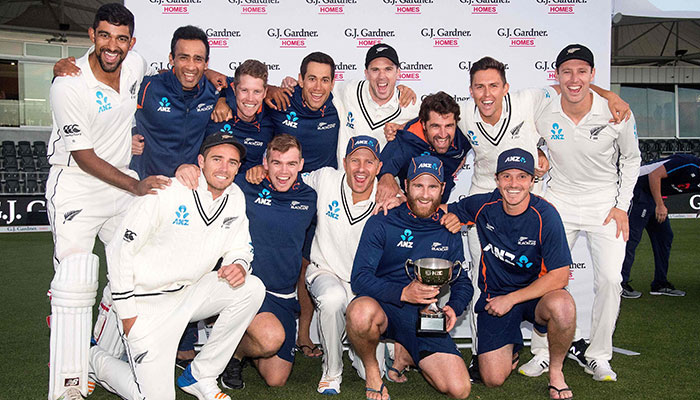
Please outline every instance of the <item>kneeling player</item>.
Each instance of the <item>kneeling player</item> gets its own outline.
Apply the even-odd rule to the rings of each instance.
[[[316,212],[316,192],[297,178],[304,165],[301,145],[295,137],[287,134],[281,134],[273,138],[268,144],[263,164],[267,174],[260,184],[254,184],[242,179],[238,182],[246,197],[246,213],[250,222],[250,231],[255,254],[252,266],[253,274],[259,277],[265,284],[267,291],[263,305],[247,330],[239,346],[221,378],[222,385],[228,388],[243,388],[241,359],[250,357],[269,386],[283,386],[290,375],[293,363],[296,333],[296,316],[300,309],[296,294],[296,290],[301,268],[302,248],[307,230]]]
[[[555,208],[540,197],[530,194],[534,181],[534,159],[530,152],[517,148],[502,152],[498,158],[496,177],[497,189],[490,193],[474,195],[448,206],[449,213],[455,213],[461,222],[475,222],[482,247],[479,280],[481,295],[474,308],[478,318],[478,353],[481,378],[488,387],[500,386],[518,364],[512,360],[523,344],[520,325],[523,320],[531,321],[540,334],[548,333],[550,356],[549,374],[550,384],[550,397],[554,399],[567,399],[572,397],[572,392],[566,385],[562,370],[562,364],[572,340],[576,321],[574,300],[564,288],[568,283],[571,256],[561,220]],[[457,228],[456,224],[446,222],[449,228]]]
[[[471,387],[466,366],[456,345],[447,333],[430,336],[416,336],[418,310],[435,301],[440,289],[410,279],[403,268],[406,260],[433,257],[451,261],[464,260],[461,237],[447,231],[440,223],[443,212],[438,209],[444,188],[443,164],[433,156],[420,156],[411,160],[406,183],[408,203],[391,210],[387,216],[379,215],[371,217],[365,227],[358,248],[351,277],[352,290],[359,295],[349,305],[347,311],[347,333],[354,348],[365,366],[367,398],[385,400],[390,397],[382,381],[374,351],[381,337],[392,339],[402,345],[410,355],[413,364],[418,366],[429,383],[439,391],[456,398],[465,398],[469,395]],[[451,287],[450,299],[444,307],[447,332],[454,327],[457,317],[465,310],[474,291],[466,274],[461,274]]]

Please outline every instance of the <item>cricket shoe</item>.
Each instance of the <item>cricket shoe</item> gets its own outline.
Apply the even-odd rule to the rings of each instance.
[[[324,375],[320,381],[318,385],[317,391],[321,394],[328,395],[336,395],[340,393],[340,387],[342,380],[342,375],[335,378],[330,378]]]
[[[231,400],[230,396],[222,392],[216,383],[216,379],[207,379],[198,381],[192,376],[190,367],[189,365],[177,379],[177,385],[185,392],[194,396],[199,400]]]
[[[472,383],[483,383],[481,378],[480,373],[478,362],[478,355],[472,355],[472,356],[468,369],[469,376]]]
[[[621,297],[630,299],[634,299],[638,298],[642,296],[642,292],[634,290],[628,283],[624,283],[623,282],[622,287]]]
[[[567,353],[567,358],[571,359],[577,362],[581,367],[586,368],[587,366],[587,361],[584,355],[589,345],[583,338],[582,338],[578,340],[573,342],[572,343]]]
[[[587,359],[587,365],[585,368],[585,372],[592,375],[594,380],[604,382],[612,382],[617,380],[617,376],[610,366],[609,361],[601,359]]]
[[[81,400],[84,398],[81,394],[79,389],[75,387],[73,387],[66,389],[66,391],[56,400]]]
[[[549,358],[544,356],[539,355],[535,355],[530,361],[523,365],[517,370],[521,374],[530,377],[537,377],[549,371]]]
[[[234,357],[233,356],[220,376],[220,381],[223,387],[229,389],[243,389],[245,386],[242,375],[242,371],[244,366],[244,360],[239,360]]]
[[[686,295],[686,292],[675,288],[670,282],[665,282],[667,283],[657,286],[652,285],[650,293],[652,295],[663,295],[677,297],[681,297]]]

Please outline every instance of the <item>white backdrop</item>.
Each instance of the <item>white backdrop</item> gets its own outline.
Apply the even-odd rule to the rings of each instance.
[[[554,61],[559,50],[569,43],[586,44],[596,56],[596,84],[609,87],[610,62],[611,0],[140,0],[125,0],[125,4],[136,16],[136,50],[157,67],[166,68],[172,32],[179,26],[190,24],[201,27],[208,34],[211,48],[209,67],[230,76],[238,64],[251,57],[267,63],[270,73],[270,83],[278,84],[285,75],[297,76],[301,59],[311,51],[322,51],[331,55],[337,64],[336,83],[363,78],[365,51],[375,43],[386,42],[397,49],[401,63],[400,82],[411,87],[421,96],[440,90],[453,94],[459,101],[468,97],[469,66],[487,54],[507,64],[507,74],[512,90],[555,83],[553,76]],[[592,273],[585,241],[579,240],[574,251],[575,264],[572,270],[579,323],[585,337],[589,334],[592,294]],[[468,192],[471,170],[461,171],[453,198]],[[469,335],[469,324],[462,323],[453,332],[454,336],[465,337]]]

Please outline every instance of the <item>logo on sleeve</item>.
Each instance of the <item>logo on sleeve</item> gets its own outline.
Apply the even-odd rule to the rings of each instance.
[[[354,124],[354,118],[352,112],[348,112],[346,126],[350,128],[351,129],[355,129]]]
[[[599,134],[607,125],[602,125],[595,127],[590,130],[590,139],[593,140],[598,140]]]
[[[81,135],[81,131],[78,124],[71,124],[69,125],[64,125],[63,128],[64,136],[66,137],[77,136]]]
[[[132,99],[134,99],[136,97],[138,86],[138,82],[136,81],[134,81],[129,90]]]
[[[309,210],[309,206],[301,203],[302,202],[296,201],[292,201],[290,205],[290,208],[296,210],[300,210],[304,211]]]
[[[550,131],[552,135],[550,139],[553,140],[564,140],[564,136],[563,131],[557,123],[553,123],[552,128]]]
[[[107,111],[113,108],[112,107],[112,106],[108,99],[101,91],[97,91],[96,94],[96,102],[99,106],[98,111],[98,113],[102,113],[103,111]]]
[[[340,210],[338,201],[334,200],[328,205],[328,210],[326,213],[327,216],[334,219],[338,220],[339,218],[339,212]]]
[[[159,112],[171,112],[170,107],[170,102],[169,102],[167,97],[162,97],[160,101],[159,102],[160,107],[156,110]]]
[[[439,242],[433,242],[431,248],[432,251],[443,252],[448,251],[450,247]]]
[[[267,206],[271,206],[271,192],[267,189],[263,188],[258,194],[258,196],[255,200],[254,203],[255,203]]]
[[[297,128],[298,126],[298,119],[299,119],[295,111],[291,111],[286,115],[286,119],[282,122],[283,125],[288,126],[292,128]]]
[[[172,224],[177,225],[185,226],[189,226],[189,220],[186,218],[190,215],[189,214],[186,210],[186,206],[184,205],[180,205],[177,211],[175,211],[176,217],[173,222]]]
[[[397,247],[409,248],[413,248],[413,243],[412,241],[414,237],[411,230],[409,229],[405,229],[403,233],[403,234],[400,235],[401,241],[397,242]]]
[[[136,237],[138,235],[134,232],[128,229],[126,229],[123,238],[123,240],[128,243],[128,242],[132,242]]]

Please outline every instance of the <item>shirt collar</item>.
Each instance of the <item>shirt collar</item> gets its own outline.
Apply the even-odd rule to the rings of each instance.
[[[492,126],[497,125],[506,118],[507,115],[510,111],[507,106],[506,97],[510,95],[507,93],[502,100],[502,107],[500,116],[498,122]],[[475,99],[474,104],[474,118],[475,122],[484,124],[491,125],[490,123],[484,121],[480,113]]]
[[[362,91],[363,100],[365,105],[375,110],[380,110],[384,109],[395,110],[399,107],[399,102],[398,98],[399,96],[399,92],[397,88],[394,88],[394,92],[390,100],[381,106],[374,101],[371,96],[370,91],[370,82],[367,80]]]
[[[354,206],[361,206],[374,201],[376,197],[377,183],[377,178],[375,177],[372,190],[370,197],[366,200],[361,201],[355,204],[353,202],[352,194],[352,190],[347,182],[348,177],[347,173],[343,174],[342,182],[343,190],[347,204]]]
[[[602,115],[606,113],[607,109],[607,104],[605,100],[600,96],[594,92],[595,91],[590,90],[593,96],[593,100],[591,108],[587,114],[588,115]],[[562,115],[566,115],[561,105],[562,101],[562,96],[563,95],[559,94],[552,103],[552,113],[557,113]]]

